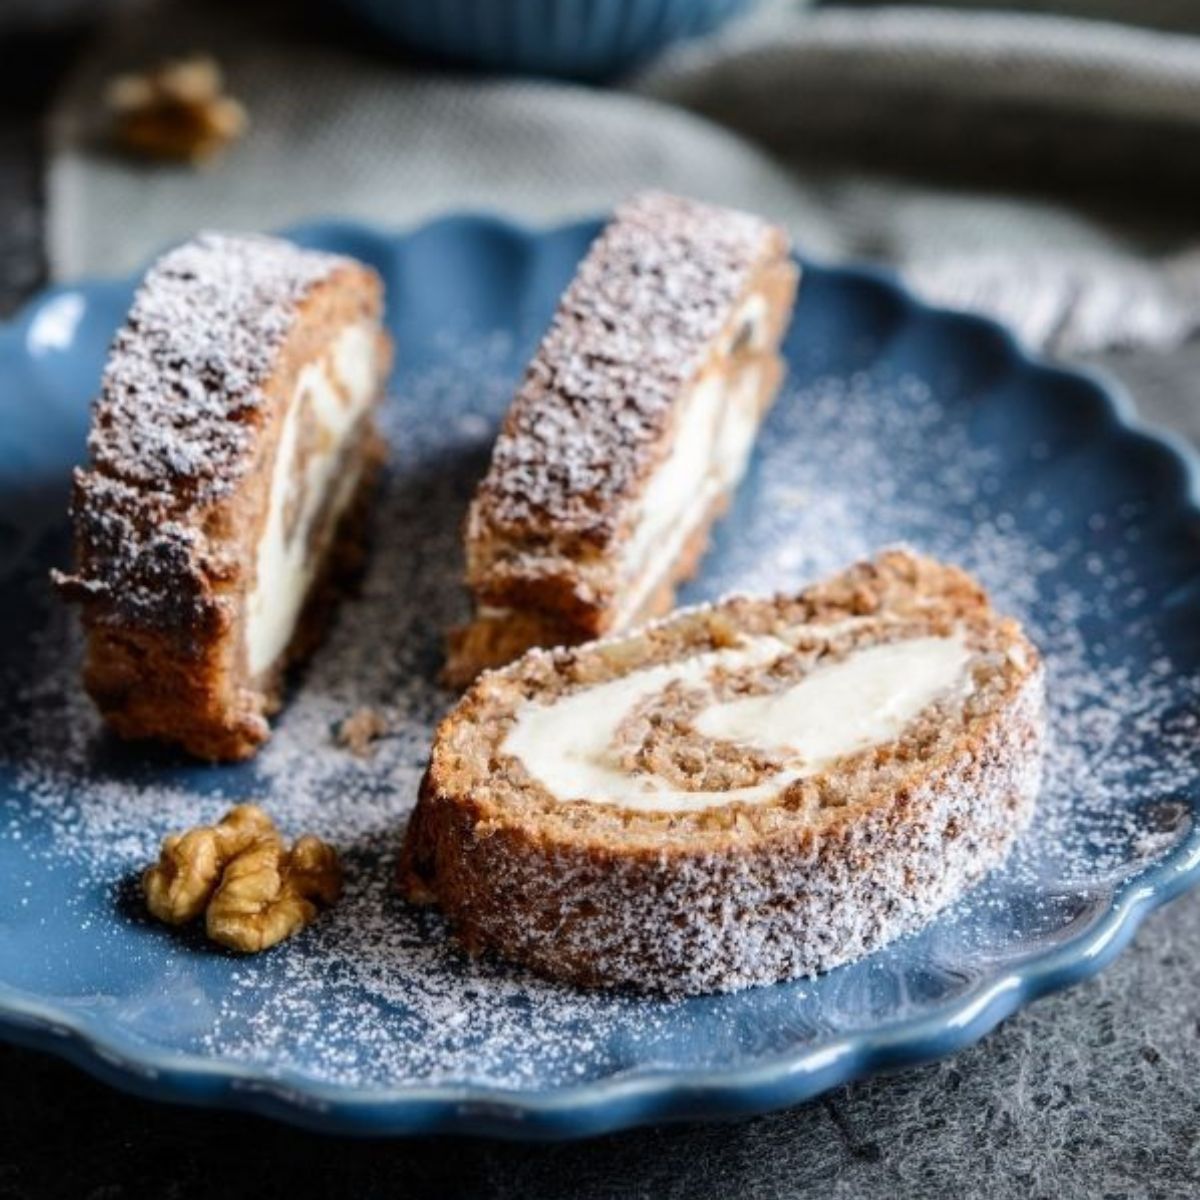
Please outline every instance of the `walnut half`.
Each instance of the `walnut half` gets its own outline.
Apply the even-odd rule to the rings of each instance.
[[[173,925],[185,924],[205,914],[208,937],[234,950],[253,952],[269,948],[316,919],[319,904],[330,905],[339,897],[343,880],[336,850],[312,835],[304,835],[288,850],[269,816],[258,805],[236,806],[214,826],[199,827],[164,839],[158,863],[148,868],[143,875],[143,888],[149,910],[157,918]]]
[[[205,55],[166,62],[145,72],[118,76],[109,83],[105,99],[113,118],[116,140],[123,149],[148,158],[197,162],[210,158],[244,133],[248,123],[246,111],[238,101],[224,93],[222,74],[216,62]]]

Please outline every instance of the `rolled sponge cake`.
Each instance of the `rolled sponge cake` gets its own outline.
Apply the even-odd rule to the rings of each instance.
[[[696,570],[715,520],[724,512],[747,467],[755,437],[785,374],[779,347],[791,317],[799,274],[784,230],[756,216],[653,191],[633,197],[620,207],[585,256],[519,386],[468,514],[465,529],[466,579],[474,601],[473,619],[450,634],[445,678],[464,686],[482,669],[504,665],[529,648],[571,644],[621,633],[672,608],[676,584]]]
[[[1031,815],[1040,778],[1043,738],[1043,675],[1039,654],[1015,621],[996,614],[981,588],[961,570],[897,549],[793,595],[762,599],[736,598],[678,613],[631,636],[529,654],[507,668],[484,675],[442,723],[400,857],[400,886],[412,901],[439,904],[469,951],[493,951],[552,977],[588,986],[621,985],[670,995],[725,991],[808,975],[851,961],[922,925],[1003,860]]]
[[[207,759],[244,759],[269,736],[268,717],[280,704],[285,667],[314,648],[323,628],[334,575],[357,555],[366,495],[384,452],[373,418],[391,363],[391,345],[381,327],[382,283],[373,270],[346,257],[304,249],[281,239],[254,235],[204,234],[167,253],[150,268],[113,343],[92,418],[88,467],[76,473],[73,503],[76,566],[56,579],[63,593],[80,604],[88,640],[84,683],[110,726],[123,737],[165,740]]]

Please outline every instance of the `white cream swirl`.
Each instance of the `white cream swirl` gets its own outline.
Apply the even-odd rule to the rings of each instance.
[[[972,654],[960,632],[947,637],[924,636],[864,647],[776,692],[707,704],[693,723],[698,734],[779,755],[784,766],[767,780],[753,786],[720,791],[681,790],[654,775],[629,772],[621,767],[614,745],[618,727],[637,706],[675,681],[691,687],[707,687],[714,668],[733,670],[767,665],[792,650],[787,640],[755,636],[739,647],[700,654],[680,661],[634,671],[622,677],[573,692],[545,704],[529,703],[521,708],[502,745],[557,799],[585,801],[650,811],[683,811],[771,799],[792,781],[817,772],[836,759],[893,739],[932,702],[951,693],[967,694],[971,685],[968,665]]]
[[[268,514],[257,548],[255,585],[247,599],[245,644],[249,673],[254,677],[273,667],[287,648],[322,559],[328,534],[354,495],[359,479],[357,462],[344,463],[342,453],[375,395],[377,328],[369,323],[348,325],[335,340],[326,358],[304,366],[284,419],[271,481]],[[305,420],[316,422],[316,435],[308,446],[303,446]],[[301,499],[295,516],[289,521],[289,510],[297,493]],[[319,519],[327,526],[317,529]]]

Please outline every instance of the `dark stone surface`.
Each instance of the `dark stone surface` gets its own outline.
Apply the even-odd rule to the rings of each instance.
[[[845,1088],[799,1109],[737,1124],[656,1128],[579,1144],[537,1146],[461,1140],[362,1142],[329,1139],[236,1115],[160,1106],[122,1096],[48,1056],[0,1046],[0,1200],[83,1196],[94,1200],[212,1197],[459,1197],[721,1197],[985,1197],[989,1198],[1186,1197],[1200,1192],[1200,895],[1192,895],[1150,918],[1122,959],[1097,979],[1039,1003],[1010,1020],[981,1044],[937,1065]],[[38,118],[51,82],[72,51],[70,38],[29,35],[18,44],[6,40],[0,83],[0,312],[8,312],[42,280]],[[1200,435],[1200,349],[1172,356],[1108,359],[1150,414]]]

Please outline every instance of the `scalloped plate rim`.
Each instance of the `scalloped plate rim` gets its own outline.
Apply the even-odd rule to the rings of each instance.
[[[1121,952],[1148,914],[1200,882],[1200,824],[1196,824],[1164,857],[1119,883],[1107,911],[1079,934],[981,983],[934,1014],[776,1055],[747,1067],[690,1071],[641,1071],[547,1092],[458,1084],[361,1089],[320,1083],[291,1072],[269,1072],[253,1064],[151,1047],[69,1007],[0,983],[0,1039],[55,1053],[110,1084],[157,1101],[252,1112],[321,1131],[368,1136],[390,1136],[448,1132],[545,1140],[595,1136],[661,1121],[746,1116],[791,1106],[857,1079],[938,1059],[975,1043],[1018,1009],[1042,996],[1097,974]],[[1124,388],[1096,370],[1058,365],[1026,350],[1008,328],[991,318],[919,301],[890,269],[868,265],[833,265],[804,257],[833,276],[877,285],[910,312],[984,330],[999,339],[1017,370],[1050,379],[1088,382],[1091,402],[1111,417],[1119,437],[1157,445],[1177,464],[1186,482],[1176,511],[1200,519],[1200,454],[1181,436],[1141,420]],[[525,241],[597,228],[600,217],[538,227],[486,212],[455,212],[399,231],[348,219],[309,221],[284,228],[282,234],[324,240],[341,236],[395,242],[435,229],[488,228]],[[19,344],[40,311],[63,296],[129,286],[136,274],[121,278],[94,278],[44,288],[0,326],[0,353],[9,341]]]

